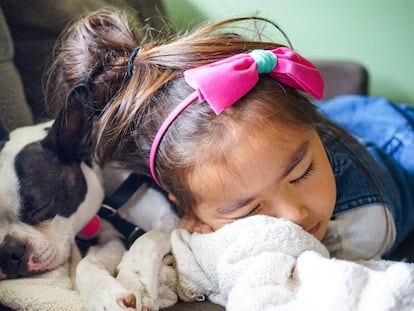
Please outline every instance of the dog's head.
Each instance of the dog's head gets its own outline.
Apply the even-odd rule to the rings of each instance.
[[[91,136],[92,132],[92,118],[85,105],[87,89],[79,87],[70,94],[67,103],[53,123],[53,121],[17,129],[9,133],[5,129],[0,129],[0,280],[27,276],[55,268],[68,259],[74,238],[77,233],[99,209],[104,193],[100,168],[91,160],[92,154]]]

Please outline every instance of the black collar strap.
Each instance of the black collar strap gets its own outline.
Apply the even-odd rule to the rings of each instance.
[[[145,233],[145,231],[139,228],[134,224],[119,216],[117,210],[130,199],[130,198],[140,187],[146,183],[149,185],[152,184],[152,179],[147,176],[136,174],[132,174],[121,184],[122,185],[109,196],[104,199],[102,206],[98,213],[99,216],[108,221],[124,236],[128,247],[139,237]]]
[[[110,222],[117,231],[121,233],[125,240],[128,248],[136,239],[145,233],[145,231],[141,229],[134,224],[119,216],[116,210],[106,204],[102,204],[101,208],[98,213],[101,218],[105,219]]]
[[[103,204],[109,206],[116,211],[118,209],[126,203],[130,198],[140,187],[146,183],[150,185],[152,181],[152,178],[143,175],[135,174],[130,174],[126,180],[114,191],[111,195],[104,198]]]

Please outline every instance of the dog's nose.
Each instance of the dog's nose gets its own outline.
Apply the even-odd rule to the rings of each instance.
[[[15,278],[19,276],[22,265],[24,258],[26,248],[26,244],[22,241],[16,239],[10,238],[6,238],[0,246],[0,267],[3,272],[7,275],[7,278]]]

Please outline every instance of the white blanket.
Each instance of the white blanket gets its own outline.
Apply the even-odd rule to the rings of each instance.
[[[179,293],[182,299],[189,301],[197,300],[206,295],[211,301],[226,307],[228,311],[255,310],[347,310],[414,310],[414,265],[400,262],[380,261],[353,262],[329,258],[328,251],[319,241],[296,225],[288,221],[264,216],[254,216],[236,221],[213,233],[205,234],[191,234],[181,229],[174,230],[171,237],[173,255],[175,256],[180,284]]]
[[[87,311],[78,291],[73,289],[73,283],[71,275],[73,267],[69,261],[54,270],[30,277],[11,280],[4,280],[0,282],[0,304],[7,306],[13,310],[26,311]],[[77,261],[79,259],[72,256],[71,260]]]

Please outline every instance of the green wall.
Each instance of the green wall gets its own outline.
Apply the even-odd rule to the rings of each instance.
[[[371,95],[385,96],[396,102],[406,102],[414,105],[414,0],[252,0],[163,0],[165,8],[170,19],[178,28],[183,29],[193,26],[204,20],[216,20],[245,15],[256,15],[269,18],[278,23],[287,34],[296,50],[309,58],[316,59],[335,59],[354,60],[366,66],[370,75],[369,91]]]

